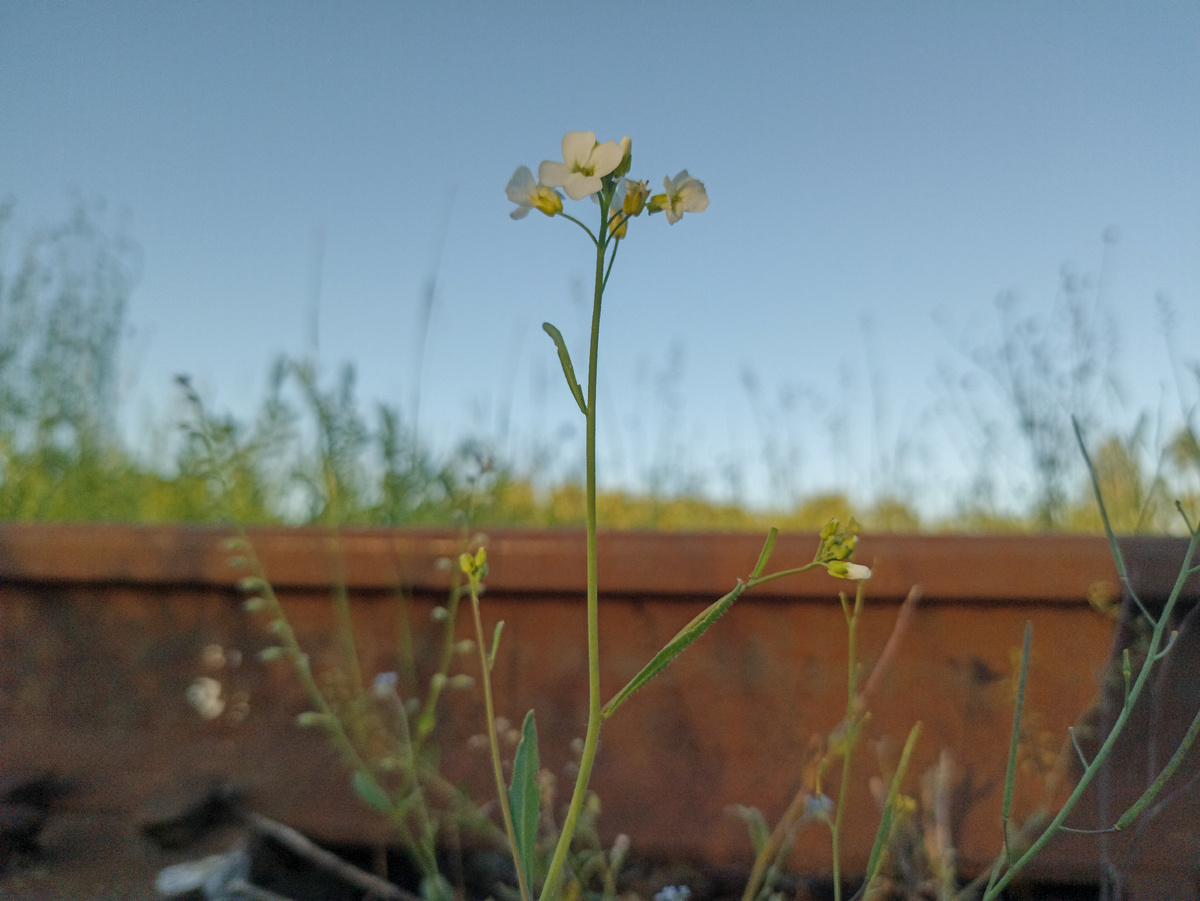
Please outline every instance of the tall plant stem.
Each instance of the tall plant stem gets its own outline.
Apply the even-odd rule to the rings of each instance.
[[[857,653],[857,630],[864,597],[864,582],[859,581],[856,587],[855,601],[851,612],[843,594],[841,598],[848,625],[848,696],[846,716],[844,722],[846,731],[843,740],[841,781],[835,815],[831,825],[831,843],[833,888],[835,901],[841,901],[842,893],[840,857],[840,844],[842,833],[843,816],[849,792],[852,752],[857,739],[863,715],[858,690],[859,663]]]
[[[479,652],[488,734],[499,803],[509,846],[513,853],[521,900],[528,901],[532,898],[530,886],[526,884],[525,869],[516,854],[518,846],[502,769],[495,719],[490,675],[491,663],[487,654],[479,606],[478,589],[473,581],[470,586],[470,594],[477,647]]]
[[[596,492],[596,420],[597,370],[601,309],[605,278],[605,261],[608,233],[602,227],[600,239],[596,243],[596,264],[594,298],[590,342],[586,412],[586,509],[587,531],[587,622],[589,693],[588,722],[576,782],[563,826],[539,901],[551,901],[556,895],[561,872],[583,803],[596,753],[602,719],[599,678],[597,529]],[[600,196],[601,223],[607,223],[609,201],[603,192]]]

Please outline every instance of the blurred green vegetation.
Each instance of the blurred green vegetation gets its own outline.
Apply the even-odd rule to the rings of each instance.
[[[18,239],[12,235],[12,201],[0,205],[0,521],[301,523],[380,526],[473,524],[477,526],[576,527],[584,523],[583,486],[572,482],[543,487],[518,462],[502,460],[481,440],[466,440],[448,454],[436,455],[416,441],[399,409],[381,404],[365,410],[356,397],[352,366],[325,380],[311,363],[280,359],[271,366],[267,396],[252,421],[205,413],[211,452],[199,446],[186,384],[176,416],[144,434],[144,447],[127,448],[118,434],[118,361],[127,303],[141,268],[137,246],[118,228],[105,228],[103,207],[79,203],[65,223]],[[1027,511],[1000,511],[984,490],[964,497],[952,515],[931,522],[911,500],[895,496],[869,501],[835,492],[804,498],[785,509],[759,511],[687,494],[602,492],[597,502],[604,528],[676,530],[763,530],[768,526],[807,531],[854,512],[867,530],[879,532],[958,531],[982,532],[1099,531],[1100,523],[1070,432],[1068,410],[1077,411],[1101,371],[1083,294],[1066,294],[1068,353],[1052,345],[1065,331],[1052,322],[1012,318],[1000,345],[978,363],[1004,390],[1017,435],[1036,471]],[[1200,447],[1193,403],[1166,439],[1151,447],[1147,415],[1127,434],[1104,430],[1096,417],[1078,413],[1096,439],[1092,454],[1116,530],[1123,532],[1176,531],[1175,499],[1194,513],[1200,503]],[[1200,366],[1191,373],[1200,387]],[[985,440],[996,430],[980,428]]]

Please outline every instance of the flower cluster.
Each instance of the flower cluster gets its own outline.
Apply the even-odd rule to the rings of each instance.
[[[476,554],[462,553],[459,561],[460,569],[468,578],[473,590],[477,593],[481,582],[488,572],[485,548],[480,547]]]
[[[838,518],[831,519],[819,532],[820,541],[814,561],[824,565],[830,575],[840,578],[852,580],[861,580],[870,578],[871,572],[868,567],[854,563],[849,560],[855,548],[860,527],[859,523],[852,516],[843,530]]]
[[[563,192],[572,200],[604,197],[607,205],[609,233],[616,238],[625,238],[628,221],[645,210],[650,213],[664,212],[669,225],[678,222],[685,212],[701,213],[708,207],[708,198],[703,183],[691,176],[685,168],[673,178],[665,177],[663,181],[664,192],[650,196],[649,182],[624,178],[631,166],[631,139],[627,136],[620,141],[597,142],[594,132],[568,132],[562,140],[563,162],[546,160],[539,165],[536,181],[529,167],[521,166],[516,169],[506,188],[507,197],[518,206],[509,214],[514,220],[523,218],[534,208],[548,216],[563,215]]]

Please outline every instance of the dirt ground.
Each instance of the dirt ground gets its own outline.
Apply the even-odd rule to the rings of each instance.
[[[220,850],[223,836],[212,836],[197,847],[186,852],[164,852],[143,836],[132,823],[96,814],[61,813],[48,818],[37,839],[36,848],[26,848],[13,851],[4,872],[0,875],[0,898],[16,901],[145,901],[159,897],[154,888],[156,875],[165,867],[189,858]]]
[[[194,863],[214,854],[228,857],[231,849],[244,848],[248,882],[291,901],[358,901],[371,896],[293,852],[283,842],[291,830],[246,811],[217,803],[183,811],[177,818],[147,828],[119,816],[75,807],[69,801],[51,804],[31,834],[17,829],[19,819],[0,806],[0,898],[4,901],[148,901],[163,897],[154,886],[164,868]],[[723,869],[683,863],[650,861],[633,857],[622,869],[619,891],[624,898],[650,900],[663,886],[688,885],[692,901],[738,901],[748,874],[748,868]],[[506,896],[496,888],[511,875],[511,861],[499,851],[481,851],[464,855],[460,866],[449,865],[445,871],[474,899]],[[382,855],[364,848],[335,848],[339,858],[368,871],[387,871],[390,881],[414,893],[418,881],[397,852]],[[1038,901],[1072,901],[1099,897],[1095,886],[1030,887],[1009,897]],[[829,881],[788,878],[778,886],[787,901],[822,901],[833,896]],[[200,890],[177,896],[187,901],[205,898]],[[908,898],[919,899],[933,896],[914,891]]]
[[[9,901],[148,901],[164,897],[155,890],[155,879],[165,867],[226,851],[238,841],[238,829],[223,828],[185,851],[163,851],[130,826],[96,817],[63,817],[48,826],[39,853],[16,855],[0,878],[0,898]],[[714,901],[739,898],[746,871],[705,870],[685,864],[662,864],[634,860],[626,869],[622,888],[648,900],[664,885],[692,886],[692,901]],[[304,865],[277,849],[257,849],[251,881],[297,901],[361,901],[368,896]],[[1098,897],[1096,887],[1038,887],[1010,897],[1033,901],[1073,901]],[[818,901],[833,897],[828,882],[788,880],[784,898]],[[472,882],[484,878],[494,861],[477,862]],[[188,901],[205,897],[198,891],[182,896]]]

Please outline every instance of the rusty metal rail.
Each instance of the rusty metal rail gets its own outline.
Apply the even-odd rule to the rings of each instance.
[[[254,655],[271,641],[261,623],[243,612],[220,529],[201,527],[0,525],[0,768],[53,770],[76,784],[81,802],[142,824],[192,788],[220,779],[234,783],[265,813],[327,841],[379,841],[387,827],[355,800],[326,740],[293,724],[305,703],[286,666],[260,664]],[[866,785],[917,719],[925,724],[914,775],[948,755],[961,788],[957,845],[968,868],[997,851],[999,794],[1010,725],[1014,658],[1026,620],[1034,622],[1027,757],[1017,800],[1030,810],[1046,787],[1037,767],[1049,765],[1073,722],[1092,707],[1114,642],[1114,623],[1088,606],[1088,594],[1119,597],[1116,574],[1104,540],[1092,537],[862,537],[858,559],[874,568],[860,641],[866,667],[882,652],[902,597],[917,583],[925,593],[914,624],[879,693],[847,823],[849,869],[864,864],[878,815]],[[750,591],[709,633],[606,725],[593,784],[603,802],[602,829],[627,832],[641,852],[746,862],[750,856],[743,827],[726,808],[744,803],[778,816],[799,784],[809,742],[837,726],[845,707],[845,625],[836,592],[847,585],[813,572]],[[344,571],[366,674],[396,669],[397,591],[403,587],[417,632],[418,666],[433,658],[428,613],[445,598],[450,576],[439,560],[458,556],[461,536],[447,530],[348,530],[337,537],[316,529],[262,529],[250,537],[316,666],[336,655],[329,586]],[[495,675],[498,708],[513,721],[537,708],[543,765],[561,775],[570,758],[570,739],[583,733],[586,669],[583,651],[584,543],[582,532],[491,531],[485,619],[507,623]],[[759,553],[759,538],[741,535],[611,533],[600,536],[602,680],[613,693],[692,615],[748,573]],[[444,769],[488,796],[487,761],[468,746],[483,721],[476,699],[461,693],[446,707],[441,734]],[[1126,541],[1132,575],[1151,604],[1166,597],[1184,546],[1172,538]],[[1096,840],[1063,841],[1045,860],[1044,870],[1075,878],[1093,878],[1102,864]],[[1200,703],[1197,648],[1184,632],[1175,673],[1187,675],[1173,704]],[[1133,850],[1143,855],[1166,848],[1193,867],[1200,839],[1173,826],[1166,840],[1142,841]],[[812,829],[800,843],[793,864],[818,872],[828,865],[828,837]],[[220,683],[221,713],[205,719],[186,699],[200,677]],[[782,536],[772,568],[811,560],[813,536]],[[1138,739],[1174,728],[1160,709],[1145,721]],[[1110,801],[1145,778],[1146,765],[1134,762],[1129,787],[1109,786]],[[1135,762],[1140,744],[1121,751]]]

